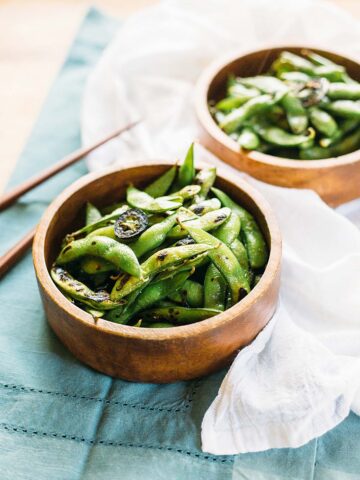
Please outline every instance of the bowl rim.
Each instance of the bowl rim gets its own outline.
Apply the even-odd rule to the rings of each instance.
[[[353,164],[360,162],[360,148],[344,155],[322,159],[305,161],[274,156],[253,150],[246,150],[241,148],[231,137],[221,130],[210,113],[207,100],[209,88],[213,81],[220,71],[230,64],[247,56],[258,53],[265,53],[273,49],[307,49],[317,51],[325,54],[335,55],[351,62],[358,64],[360,71],[360,60],[348,57],[342,53],[335,50],[329,50],[323,49],[321,45],[316,46],[309,44],[295,44],[287,45],[274,43],[270,47],[268,44],[255,49],[248,50],[238,49],[217,58],[206,67],[198,79],[195,90],[195,109],[199,120],[202,125],[214,139],[235,154],[240,155],[242,151],[246,152],[246,156],[251,160],[272,166],[294,169],[313,170]]]
[[[270,287],[281,266],[281,236],[279,226],[274,211],[260,193],[243,179],[237,178],[235,184],[227,174],[218,169],[218,177],[231,183],[250,197],[262,213],[269,232],[270,242],[270,252],[269,259],[261,279],[245,298],[229,309],[211,318],[192,324],[160,329],[152,328],[141,328],[113,323],[100,318],[96,321],[87,313],[67,300],[52,280],[46,265],[44,252],[45,241],[53,216],[62,204],[78,191],[87,185],[113,173],[140,167],[138,162],[126,162],[123,167],[107,168],[99,172],[88,173],[69,186],[51,202],[44,213],[38,225],[33,244],[33,262],[37,279],[52,301],[74,319],[88,327],[106,334],[119,336],[133,339],[162,341],[173,340],[199,334],[215,329],[231,320],[237,313],[249,309]],[[144,167],[153,165],[164,166],[172,166],[177,162],[168,160],[151,160],[143,163]],[[210,165],[203,162],[197,162],[201,167]]]

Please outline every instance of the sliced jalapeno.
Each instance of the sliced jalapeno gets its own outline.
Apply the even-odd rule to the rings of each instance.
[[[141,210],[136,208],[132,208],[123,213],[116,221],[114,227],[115,236],[121,241],[130,241],[134,240],[148,227],[149,223],[147,215]]]

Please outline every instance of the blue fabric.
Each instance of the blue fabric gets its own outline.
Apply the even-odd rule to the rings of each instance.
[[[166,385],[134,384],[104,376],[80,364],[59,342],[46,323],[37,288],[30,253],[1,281],[0,292],[0,480],[75,480],[80,479],[165,480],[226,480],[231,479],[268,480],[281,479],[304,480],[354,480],[360,478],[360,419],[353,415],[331,432],[299,449],[286,449],[228,457],[217,457],[202,453],[200,447],[200,428],[203,415],[218,390],[224,371],[198,381]],[[10,183],[14,185],[77,148],[79,144],[79,117],[82,92],[87,75],[118,27],[116,22],[92,8],[86,17],[40,115]],[[0,214],[0,248],[2,253],[36,223],[45,207],[63,188],[85,173],[85,164],[80,163],[30,193],[9,210]]]

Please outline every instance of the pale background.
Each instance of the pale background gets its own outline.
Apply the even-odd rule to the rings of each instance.
[[[100,0],[96,2],[85,0],[36,0],[0,0],[0,158],[0,192],[3,190],[39,112],[43,101],[66,54],[68,48],[83,16],[88,8],[94,3],[105,12],[122,19],[139,9],[156,3],[156,0]],[[347,10],[360,19],[360,0],[330,0]]]

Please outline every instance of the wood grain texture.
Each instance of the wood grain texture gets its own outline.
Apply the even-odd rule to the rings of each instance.
[[[281,51],[286,50],[299,54],[302,47],[282,46],[251,52],[245,54],[228,56],[211,65],[203,74],[198,81],[196,92],[196,109],[200,127],[199,141],[222,160],[264,182],[286,187],[314,189],[330,206],[335,206],[360,196],[360,150],[335,158],[308,161],[294,160],[281,158],[254,151],[247,151],[243,149],[217,126],[208,109],[208,100],[218,100],[224,96],[226,81],[230,74],[247,77],[268,71],[271,64]],[[312,46],[303,46],[321,54],[344,66],[353,78],[360,81],[360,66],[358,62],[335,53],[317,49]]]
[[[165,171],[172,163],[161,162],[109,171],[103,174],[92,174],[85,176],[63,192],[47,209],[38,227],[33,246],[33,257],[36,274],[45,310],[49,323],[59,338],[78,359],[97,370],[112,376],[134,381],[163,383],[196,378],[210,373],[228,364],[240,348],[250,343],[271,318],[276,308],[280,281],[281,241],[279,230],[274,214],[264,199],[246,182],[239,180],[236,184],[224,176],[218,176],[217,185],[252,212],[259,223],[270,247],[270,258],[263,277],[256,287],[238,304],[213,318],[195,324],[168,329],[150,329],[130,327],[101,320],[95,321],[90,315],[72,304],[64,297],[51,280],[48,270],[57,255],[63,235],[81,225],[86,201],[102,206],[117,201],[122,197],[129,182],[141,187]]]

